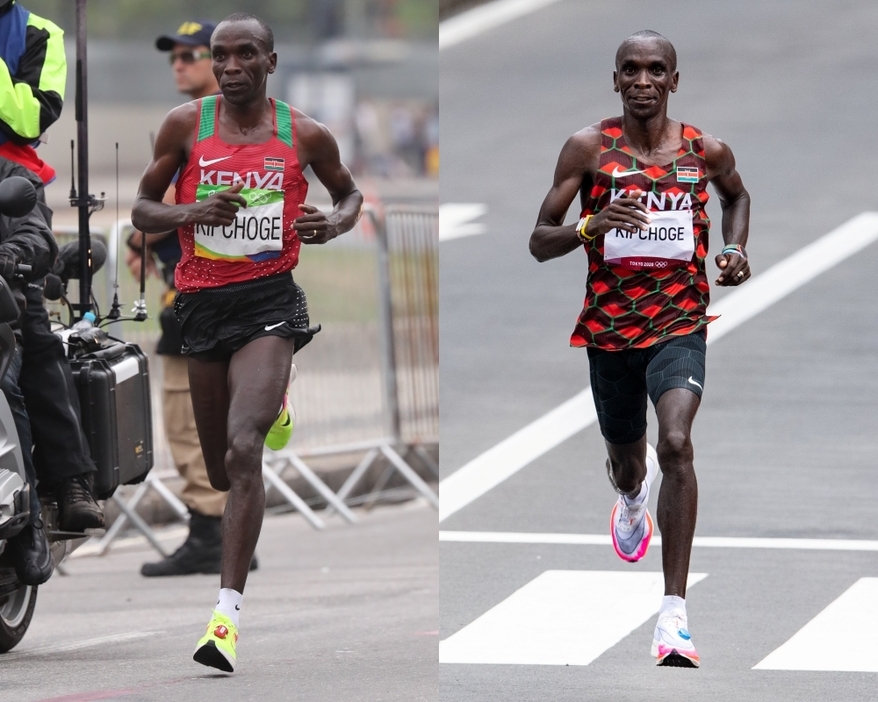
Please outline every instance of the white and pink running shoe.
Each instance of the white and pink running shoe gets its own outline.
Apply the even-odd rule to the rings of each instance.
[[[686,612],[679,610],[671,610],[659,614],[651,650],[651,655],[655,657],[657,666],[685,667],[696,668],[700,666],[700,659],[689,635]]]
[[[654,529],[653,521],[648,510],[649,489],[658,472],[658,461],[655,449],[647,443],[646,462],[647,473],[645,480],[646,494],[637,505],[629,505],[625,497],[620,495],[612,510],[610,525],[613,546],[618,556],[624,560],[631,562],[639,561],[646,555]]]

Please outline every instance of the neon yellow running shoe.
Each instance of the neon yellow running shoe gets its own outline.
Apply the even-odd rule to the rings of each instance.
[[[289,401],[289,390],[287,390],[283,400],[283,404],[274,423],[267,434],[265,441],[265,445],[271,450],[278,451],[284,448],[289,442],[292,435],[295,423],[295,412]],[[290,383],[297,377],[297,367],[293,365],[291,371]]]
[[[214,609],[212,618],[207,628],[206,635],[199,641],[192,659],[203,665],[216,668],[226,672],[233,672],[236,661],[236,645],[238,638],[238,630],[229,618]]]
[[[295,420],[295,412],[289,403],[288,392],[284,397],[283,405],[274,423],[267,434],[265,441],[265,445],[269,448],[275,451],[283,449],[288,443],[293,432]]]

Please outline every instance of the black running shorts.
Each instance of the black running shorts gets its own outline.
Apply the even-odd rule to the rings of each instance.
[[[686,388],[701,398],[705,380],[706,329],[689,335],[676,336],[647,348],[610,351],[588,348],[591,385],[602,435],[610,444],[628,444],[638,441],[646,432],[647,394],[655,406],[664,392],[674,388]]]
[[[181,326],[183,353],[210,361],[226,360],[248,343],[263,336],[278,336],[295,339],[296,352],[309,342],[319,328],[309,329],[309,320],[305,295],[288,272],[251,281],[206,289],[192,293],[177,293],[174,309]]]

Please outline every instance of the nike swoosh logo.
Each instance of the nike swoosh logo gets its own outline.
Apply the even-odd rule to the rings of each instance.
[[[271,325],[267,325],[263,328],[267,331],[268,331],[272,330],[286,323],[287,322],[283,321],[282,322],[275,324]]]
[[[692,378],[692,376],[691,375],[688,379],[689,383],[696,386],[697,387],[703,392],[703,386]]]
[[[199,165],[202,167],[206,167],[219,162],[227,159],[231,157],[231,155],[227,156],[209,160],[205,160],[204,156],[202,155],[199,160]]]
[[[634,170],[620,171],[617,166],[612,173],[612,177],[616,178],[635,175],[640,174],[645,172],[642,170]]]

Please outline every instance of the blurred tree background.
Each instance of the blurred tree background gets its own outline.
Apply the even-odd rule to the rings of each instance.
[[[361,38],[397,38],[415,40],[436,40],[438,35],[438,6],[435,0],[249,0],[244,4],[236,0],[87,0],[89,38],[104,39],[135,39],[152,37],[185,20],[200,18],[218,20],[234,12],[247,11],[260,17],[271,25],[278,40],[311,43],[342,36]],[[70,33],[73,29],[76,3],[72,0],[18,0],[25,8],[54,21]]]

